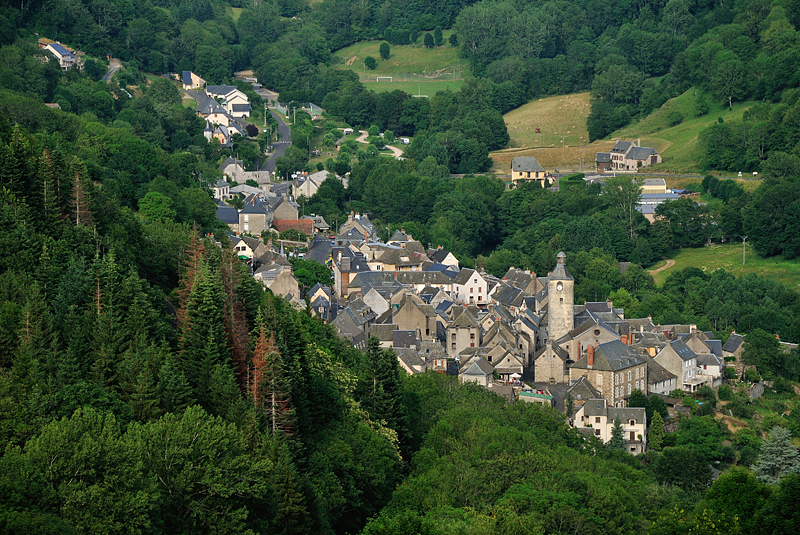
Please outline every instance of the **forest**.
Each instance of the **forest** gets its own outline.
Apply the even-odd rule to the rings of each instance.
[[[372,340],[366,352],[354,349],[323,323],[263,289],[233,254],[206,185],[219,178],[218,162],[237,153],[251,161],[265,149],[259,142],[237,139],[232,150],[205,141],[199,120],[169,80],[151,75],[192,68],[212,82],[230,82],[233,71],[250,67],[290,100],[315,100],[349,123],[416,136],[402,163],[359,151],[334,163],[351,172],[349,188],[329,179],[305,207],[337,223],[353,208],[455,252],[465,265],[478,265],[499,276],[511,265],[548,272],[558,251],[567,250],[579,300],[612,298],[630,317],[651,315],[658,323],[690,322],[723,335],[733,329],[750,334],[746,360],[781,389],[800,377],[800,355],[782,353],[773,334],[795,341],[800,328],[799,294],[762,277],[683,269],[657,288],[642,268],[674,247],[691,247],[747,231],[760,255],[798,256],[795,136],[796,81],[784,75],[727,95],[714,81],[671,72],[679,60],[702,74],[700,59],[735,53],[746,69],[794,65],[796,5],[778,2],[485,2],[303,1],[30,1],[0,6],[0,513],[3,533],[210,533],[321,534],[492,533],[795,533],[800,465],[786,429],[800,433],[799,419],[791,414],[733,433],[697,406],[640,459],[582,437],[551,407],[510,403],[489,391],[437,374],[406,377],[394,354]],[[752,194],[709,176],[701,187],[714,199],[705,206],[679,201],[662,208],[663,221],[651,225],[634,210],[635,182],[610,180],[603,192],[575,177],[565,179],[559,192],[527,187],[511,190],[493,177],[474,175],[488,169],[488,153],[509,140],[500,114],[538,95],[592,88],[614,121],[633,118],[688,83],[706,85],[716,98],[776,101],[753,109],[740,124],[718,123],[703,137],[707,147],[724,147],[719,165],[760,165],[771,178]],[[370,94],[352,75],[330,68],[330,51],[360,40],[433,31],[453,27],[476,74],[460,91],[422,100],[400,93]],[[88,52],[84,70],[64,73],[36,47],[36,32]],[[492,26],[487,43],[469,33],[502,17],[513,28],[542,28],[513,43],[508,28]],[[126,71],[109,84],[100,81],[108,54],[125,61]],[[633,97],[606,90],[601,75],[630,84]],[[672,53],[647,57],[650,42],[672,42]],[[752,139],[756,131],[764,135],[741,155],[729,139]],[[753,407],[735,395],[733,409],[752,416]],[[652,426],[663,418],[660,407],[647,407]],[[751,47],[729,32],[741,31],[756,43]],[[729,469],[712,482],[711,465]],[[616,262],[632,262],[623,274]]]

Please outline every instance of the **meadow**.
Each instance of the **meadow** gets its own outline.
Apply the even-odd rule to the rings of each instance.
[[[800,260],[787,260],[781,257],[762,258],[757,255],[750,244],[746,244],[745,265],[742,267],[742,243],[738,242],[713,245],[699,248],[687,248],[673,251],[666,256],[675,262],[673,266],[653,274],[656,283],[661,286],[670,273],[689,267],[695,267],[707,272],[722,268],[738,277],[748,273],[754,273],[777,281],[795,290],[800,290]],[[666,265],[665,260],[654,265],[653,270]]]

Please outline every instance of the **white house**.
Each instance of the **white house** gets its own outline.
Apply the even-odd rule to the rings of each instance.
[[[455,303],[468,304],[486,305],[488,302],[488,284],[485,278],[478,272],[472,269],[462,269],[459,273],[453,280],[452,298]]]
[[[646,408],[616,407],[608,407],[605,399],[589,399],[576,413],[573,426],[585,433],[593,435],[605,444],[611,440],[615,420],[618,416],[623,429],[623,435],[627,452],[634,455],[645,452],[646,446]]]
[[[61,69],[65,71],[78,62],[76,56],[59,43],[53,42],[44,47],[45,50],[53,55],[59,62]]]

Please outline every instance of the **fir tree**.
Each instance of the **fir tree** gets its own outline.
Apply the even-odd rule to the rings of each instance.
[[[250,382],[250,389],[253,403],[256,408],[262,410],[267,417],[268,428],[272,434],[279,433],[291,433],[294,421],[292,409],[290,403],[288,382],[285,377],[281,355],[275,341],[274,332],[267,339],[263,323],[259,328],[259,333],[253,353],[253,363]]]
[[[403,399],[403,390],[400,375],[400,370],[396,355],[391,350],[382,350],[377,339],[373,337],[368,341],[366,385],[363,390],[362,405],[367,411],[372,419],[381,422],[396,432],[403,452],[407,454],[409,438],[408,420]]]
[[[242,274],[241,270],[242,264],[232,251],[224,251],[222,259],[221,276],[226,299],[223,325],[227,334],[227,338],[235,371],[235,375],[244,391],[246,388],[246,374],[248,351],[248,329],[243,305],[236,292]]]
[[[82,173],[80,170],[74,173],[74,178],[72,192],[73,192],[71,208],[72,219],[77,227],[92,227],[92,218],[90,209],[91,195],[91,184],[86,178],[85,166]]]
[[[158,399],[161,410],[165,413],[173,413],[178,414],[183,412],[188,406],[192,405],[193,401],[191,386],[172,355],[167,355],[165,362],[161,368],[158,383],[156,389],[156,395]]]
[[[614,424],[612,430],[612,436],[610,440],[607,445],[608,448],[614,450],[625,450],[625,445],[624,434],[623,429],[619,415],[617,415],[614,420]]]
[[[278,504],[278,509],[272,523],[274,532],[283,535],[291,535],[308,533],[311,527],[308,523],[308,512],[305,502],[305,498],[300,489],[297,472],[290,456],[288,448],[282,438],[273,437],[273,468],[271,482],[275,491]]]
[[[800,453],[795,446],[791,444],[791,431],[781,427],[774,427],[770,432],[769,436],[762,445],[757,463],[752,467],[759,481],[771,484],[777,484],[784,475],[791,474],[800,474]]]
[[[194,286],[195,280],[200,271],[204,259],[206,255],[206,250],[195,227],[192,232],[184,264],[184,272],[179,283],[179,287],[175,292],[177,296],[177,320],[179,329],[183,329],[187,321],[187,308],[190,294]]]
[[[654,412],[648,435],[648,447],[656,451],[660,451],[661,450],[665,432],[664,429],[664,421],[659,412]]]
[[[61,217],[59,201],[59,197],[56,184],[57,182],[55,165],[51,156],[49,149],[45,148],[38,162],[38,172],[40,184],[40,200],[38,213],[39,219],[39,225],[42,231],[48,233],[54,232],[61,222]]]

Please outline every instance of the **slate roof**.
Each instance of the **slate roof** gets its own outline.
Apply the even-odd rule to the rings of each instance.
[[[416,332],[412,330],[400,330],[396,329],[392,331],[393,348],[417,348],[417,341]]]
[[[634,349],[618,340],[613,341],[601,344],[595,347],[593,369],[604,371],[617,371],[629,368],[629,367],[645,363],[644,359]],[[582,369],[588,369],[586,353],[571,367]]]
[[[632,147],[630,151],[627,156],[628,159],[641,160],[645,160],[649,158],[653,155],[657,155],[658,154],[653,148],[649,147],[640,147]]]
[[[681,340],[672,340],[670,344],[672,348],[678,355],[682,360],[686,361],[691,360],[696,358],[698,356]]]
[[[565,396],[565,398],[567,393],[571,396],[573,401],[582,401],[599,398],[600,396],[597,391],[584,375],[577,380],[572,382],[567,389]]]
[[[675,374],[671,373],[652,358],[646,358],[647,368],[648,383],[651,384],[668,381],[668,380],[678,378]]]
[[[478,326],[478,322],[476,318],[465,308],[448,326],[448,328],[474,328]]]
[[[539,163],[535,157],[516,157],[512,159],[512,172],[545,172],[545,170]]]
[[[712,339],[708,339],[703,342],[710,348],[711,353],[715,355],[720,358],[723,357],[721,340]]]
[[[402,284],[406,286],[421,284],[428,285],[448,285],[453,282],[451,278],[441,271],[401,271],[397,273],[397,280]]]
[[[548,277],[549,280],[574,280],[572,276],[568,270],[566,266],[566,254],[563,252],[559,252],[557,256],[557,265],[553,271]]]
[[[229,206],[218,206],[216,211],[216,215],[217,219],[224,223],[229,224],[239,224],[239,217],[238,212],[235,207]]]
[[[476,270],[470,269],[463,269],[459,271],[458,275],[454,278],[452,282],[458,284],[462,285],[468,283],[473,276],[477,274]]]
[[[610,155],[611,157],[610,153],[605,152],[605,153],[598,152],[597,154],[596,152],[596,162],[599,163],[609,163],[611,160]]]
[[[249,103],[245,103],[247,104],[233,104],[232,107],[232,111],[235,112],[247,112],[251,110],[251,107]]]
[[[393,341],[393,333],[399,327],[395,324],[375,324],[370,327],[370,335],[375,337],[382,341]]]
[[[722,347],[723,351],[734,353],[742,345],[743,341],[743,336],[735,333],[733,333],[728,339]]]
[[[706,365],[707,366],[722,366],[720,359],[716,356],[712,354],[705,354],[701,354],[697,355],[697,365],[700,366]]]
[[[428,251],[428,256],[433,262],[440,263],[451,253],[444,249],[438,249],[432,252]]]
[[[632,142],[628,141],[617,140],[614,146],[611,150],[611,152],[618,153],[626,153],[627,151],[633,144]]]
[[[494,368],[485,358],[479,357],[471,363],[469,367],[462,372],[463,375],[476,376],[484,377],[493,374]]]
[[[253,196],[244,206],[240,213],[245,214],[255,214],[268,215],[270,210],[266,207]]]
[[[613,422],[618,415],[622,424],[626,423],[630,420],[635,420],[637,424],[646,422],[646,409],[642,407],[609,407],[607,413],[608,421]]]
[[[192,85],[191,71],[182,71],[182,83],[185,85]]]

